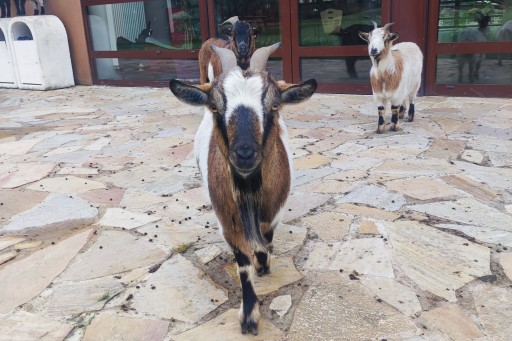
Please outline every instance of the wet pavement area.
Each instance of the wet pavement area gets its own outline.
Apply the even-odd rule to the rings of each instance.
[[[282,113],[288,128],[295,169],[294,185],[282,222],[276,231],[270,275],[256,278],[256,290],[262,303],[259,336],[240,335],[237,314],[241,293],[234,257],[218,232],[216,218],[207,199],[193,155],[193,140],[204,111],[178,102],[167,88],[78,87],[44,92],[0,90],[0,340],[334,340],[510,340],[512,311],[512,99],[421,97],[417,101],[415,122],[401,122],[399,131],[376,134],[377,111],[370,96],[315,94],[307,103],[286,107]]]

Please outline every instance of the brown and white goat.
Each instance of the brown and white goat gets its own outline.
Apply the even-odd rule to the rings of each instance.
[[[282,211],[290,192],[292,175],[292,159],[290,154],[286,127],[279,111],[284,105],[302,102],[310,97],[316,89],[316,81],[312,79],[298,85],[287,84],[283,81],[277,81],[264,70],[268,56],[278,47],[274,46],[257,49],[251,60],[249,70],[244,71],[236,65],[236,56],[229,49],[213,48],[222,60],[223,74],[210,83],[195,87],[176,80],[170,80],[170,89],[180,100],[186,103],[205,107],[204,117],[198,129],[195,140],[195,154],[197,161],[223,236],[232,249],[237,263],[242,289],[242,300],[239,314],[242,333],[258,334],[259,304],[253,284],[254,270],[260,275],[269,273],[270,260],[269,253],[271,249],[274,230],[281,218]]]
[[[244,21],[240,21],[237,16],[228,19],[222,24],[231,23],[231,29],[226,31],[229,37],[229,41],[219,38],[211,38],[203,43],[198,55],[200,74],[200,84],[211,82],[222,73],[222,66],[219,58],[211,48],[212,45],[232,50],[236,57],[238,66],[244,70],[248,68],[250,59],[255,50],[256,38],[260,29],[252,27],[250,23]]]
[[[385,108],[388,102],[391,102],[391,106],[392,114],[390,130],[396,131],[398,126],[398,119],[403,118],[407,105],[407,101],[409,103],[408,120],[413,122],[415,110],[414,105],[416,96],[421,84],[421,78],[423,62],[423,56],[421,51],[415,43],[409,42],[400,43],[394,46],[392,42],[398,38],[398,34],[389,31],[390,23],[381,28],[377,28],[377,24],[374,21],[374,28],[370,33],[363,32],[359,32],[360,37],[368,42],[368,49],[370,58],[372,62],[372,67],[370,71],[370,78],[374,100],[377,103],[379,116],[377,132],[382,133],[385,128]]]

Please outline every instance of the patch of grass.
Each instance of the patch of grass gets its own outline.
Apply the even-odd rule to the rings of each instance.
[[[176,248],[175,252],[180,254],[185,252],[189,249],[188,248],[194,243],[192,242],[188,243],[183,243]]]
[[[108,299],[110,296],[109,292],[104,293],[102,296],[101,295],[98,299],[98,302],[100,302]]]

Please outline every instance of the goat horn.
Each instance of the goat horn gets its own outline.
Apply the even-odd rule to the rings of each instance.
[[[281,46],[281,41],[272,45],[260,48],[254,51],[250,61],[250,70],[255,71],[264,71],[269,57],[274,52]]]
[[[374,21],[371,22],[374,24],[374,29],[377,29],[378,27],[377,23]]]
[[[395,23],[393,22],[394,23],[389,23],[385,24],[383,28],[385,29],[383,30],[389,31],[389,27]]]
[[[225,48],[222,48],[215,45],[211,45],[212,50],[217,54],[221,62],[222,69],[222,73],[225,73],[237,66],[237,60],[235,55],[233,51],[229,49]]]
[[[239,20],[238,16],[234,16],[230,18],[229,18],[219,25],[225,25],[223,24],[230,23],[231,25],[235,25],[235,23],[239,21]]]

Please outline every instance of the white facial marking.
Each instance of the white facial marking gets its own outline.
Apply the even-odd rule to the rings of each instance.
[[[224,83],[224,91],[227,102],[226,104],[225,121],[228,123],[235,108],[241,105],[252,109],[257,114],[260,125],[260,131],[263,132],[263,118],[264,116],[262,103],[263,81],[260,76],[254,76],[249,78],[245,78],[242,71],[239,67],[235,67],[226,77]]]
[[[383,28],[377,28],[379,29],[374,29],[369,37],[369,40],[368,49],[370,56],[372,53],[371,54],[372,49],[376,49],[378,54],[379,53],[383,50],[385,46],[384,39],[386,32]]]

